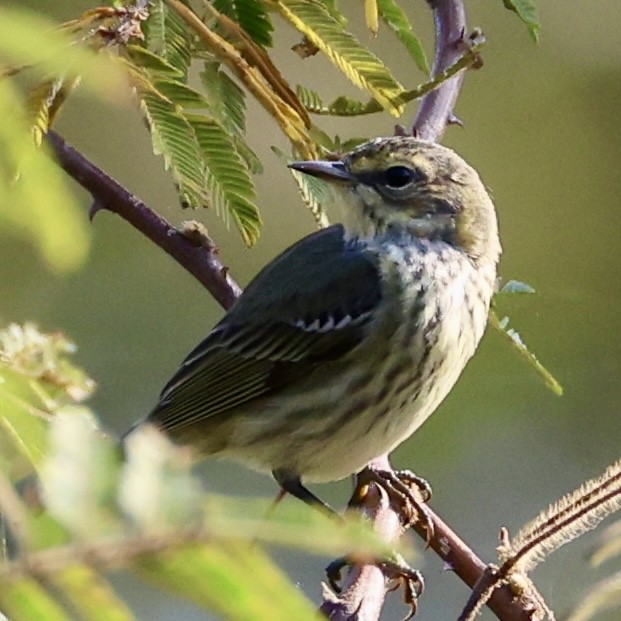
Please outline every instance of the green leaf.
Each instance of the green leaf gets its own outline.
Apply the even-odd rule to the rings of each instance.
[[[161,56],[141,46],[135,45],[129,45],[125,48],[134,65],[145,68],[151,73],[157,73],[170,78],[184,78],[183,72],[176,68]]]
[[[264,47],[268,47],[272,45],[272,35],[273,27],[263,4],[260,0],[214,0],[213,5],[217,11],[227,16],[240,25],[256,43]]]
[[[36,146],[40,146],[44,136],[46,134],[67,98],[77,85],[78,79],[68,81],[57,78],[44,81],[39,84],[28,93],[25,107],[28,120],[31,124]]]
[[[245,92],[222,70],[219,62],[208,62],[204,63],[204,69],[200,75],[205,91],[209,106],[210,113],[232,134],[236,150],[244,160],[251,173],[262,173],[263,167],[260,160],[245,140],[246,123],[245,119],[246,111]]]
[[[332,193],[328,184],[319,178],[304,174],[292,169],[290,169],[302,198],[311,212],[317,223],[322,228],[329,225],[329,221],[325,209],[326,204],[329,203],[332,197]],[[272,147],[272,149],[281,159],[287,163],[291,163],[293,160],[287,156],[279,149]]]
[[[156,92],[142,92],[141,106],[148,122],[151,133],[154,154],[163,156],[166,169],[170,170],[177,185],[182,206],[199,207],[205,205],[207,198],[204,186],[205,174],[205,165],[193,129],[185,117],[173,102]]]
[[[251,247],[259,237],[261,218],[255,203],[255,195],[253,183],[245,163],[236,150],[236,145],[230,134],[216,120],[203,116],[194,115],[186,117],[194,132],[206,166],[205,172],[208,188],[217,211],[229,214],[234,220],[246,244]]]
[[[495,312],[491,310],[489,318],[490,323],[500,334],[504,336],[514,350],[521,355],[530,367],[534,369],[549,389],[558,396],[562,396],[563,392],[563,387],[556,379],[539,361],[536,357],[527,347],[518,333],[512,328],[508,328],[509,319],[505,316],[501,321]]]
[[[193,46],[192,36],[188,27],[184,20],[162,0],[151,0],[149,16],[145,24],[145,42],[148,49],[164,59],[186,78],[191,61]]]
[[[344,30],[342,24],[336,21],[319,0],[280,0],[276,6],[283,16],[289,22],[315,45],[357,86],[368,91],[382,107],[395,116],[399,116],[403,110],[403,105],[394,101],[403,92],[403,88],[378,58],[363,46],[349,33]]]
[[[147,556],[135,563],[135,569],[139,576],[203,607],[217,611],[224,617],[233,621],[247,621],[251,619],[269,619],[273,621],[316,621],[317,613],[313,604],[304,598],[300,591],[288,581],[282,573],[258,547],[249,542],[236,543],[232,541],[206,544],[195,544],[165,551],[157,555]]]
[[[54,587],[60,591],[84,621],[135,621],[135,617],[127,606],[115,593],[108,581],[89,566],[82,564],[73,564],[50,575],[50,580]]]
[[[161,79],[155,78],[152,83],[154,88],[174,105],[183,109],[206,109],[208,104],[202,94],[183,83],[174,79]]]
[[[238,134],[243,134],[246,128],[245,123],[246,105],[244,91],[222,70],[219,62],[209,62],[204,63],[204,68],[200,75],[212,115],[222,123],[228,129]]]
[[[69,615],[35,579],[29,578],[24,578],[13,580],[3,579],[0,591],[0,608],[11,621],[32,621],[36,620],[55,621],[73,621]]]
[[[380,16],[385,22],[396,34],[406,48],[419,69],[429,76],[430,71],[425,52],[420,41],[413,32],[411,24],[406,14],[398,3],[394,0],[378,0],[378,5]]]
[[[537,16],[534,4],[531,0],[503,0],[504,6],[508,9],[516,13],[519,17],[526,25],[534,41],[537,42],[539,37],[540,23]]]
[[[51,269],[59,272],[75,270],[85,261],[90,246],[90,233],[87,217],[82,206],[76,201],[66,176],[49,156],[45,144],[40,150],[34,146],[32,123],[37,122],[39,139],[60,102],[59,91],[48,82],[39,94],[37,105],[31,99],[33,119],[23,112],[27,106],[16,81],[5,77],[0,84],[0,228],[33,242]],[[88,92],[105,95],[111,99],[119,99],[119,93],[127,92],[124,74],[118,63],[114,62],[104,53],[98,55],[74,43],[52,24],[27,11],[1,8],[0,17],[4,34],[0,39],[0,59],[18,66],[33,65],[35,72],[48,80],[50,75],[81,75],[83,84]]]

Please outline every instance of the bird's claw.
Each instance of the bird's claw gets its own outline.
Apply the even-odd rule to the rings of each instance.
[[[359,474],[359,482],[363,484],[376,483],[386,492],[390,500],[400,507],[400,516],[403,521],[404,526],[408,527],[416,523],[421,523],[426,533],[426,542],[428,546],[434,535],[434,528],[432,519],[425,505],[431,498],[432,490],[427,481],[408,470],[395,471],[367,468]]]
[[[403,596],[405,604],[409,606],[410,611],[403,621],[407,621],[413,617],[417,611],[418,599],[422,594],[425,586],[422,574],[417,570],[410,567],[399,554],[391,559],[377,559],[371,562],[381,569],[386,579],[394,584],[388,587],[387,591],[394,591],[402,586],[404,590]],[[341,591],[340,581],[343,568],[359,561],[352,557],[344,556],[333,560],[326,568],[326,573],[330,586],[339,595]]]
[[[330,586],[335,593],[340,594],[341,592],[341,588],[340,584],[342,571],[344,567],[352,564],[352,561],[346,556],[342,556],[332,561],[325,569],[326,575],[329,582]]]
[[[418,600],[424,591],[425,585],[423,576],[418,570],[411,568],[399,555],[395,560],[385,561],[379,565],[386,577],[390,580],[395,581],[395,585],[388,590],[393,591],[402,586],[404,591],[403,594],[404,603],[410,608],[409,613],[404,617],[403,621],[408,621],[416,614],[418,605]]]

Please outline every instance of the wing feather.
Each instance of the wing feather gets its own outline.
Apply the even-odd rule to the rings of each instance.
[[[382,293],[376,257],[362,243],[345,240],[342,226],[334,226],[304,238],[263,269],[247,288],[235,305],[204,341],[190,353],[179,370],[163,390],[160,401],[148,418],[165,429],[173,430],[215,417],[272,392],[312,372],[316,366],[345,355],[360,343],[381,299]]]

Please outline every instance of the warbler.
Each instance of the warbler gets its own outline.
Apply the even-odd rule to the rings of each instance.
[[[477,172],[449,148],[413,137],[375,138],[335,161],[306,161],[289,164],[292,169],[323,179],[332,187],[341,222],[304,237],[263,268],[213,330],[189,355],[161,393],[160,400],[147,419],[177,442],[194,448],[200,456],[226,455],[259,470],[271,472],[282,488],[308,502],[320,502],[303,484],[337,480],[362,470],[373,459],[394,449],[420,427],[448,394],[477,347],[485,329],[501,251],[495,208]]]

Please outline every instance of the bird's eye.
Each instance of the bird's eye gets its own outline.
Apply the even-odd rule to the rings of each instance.
[[[420,180],[422,176],[420,172],[408,167],[399,165],[391,167],[384,171],[383,177],[383,181],[386,186],[394,188],[402,188],[411,183]]]

